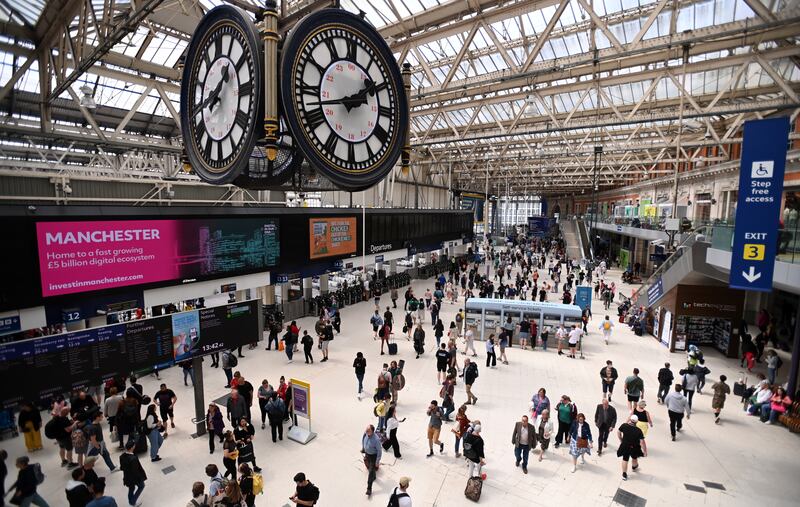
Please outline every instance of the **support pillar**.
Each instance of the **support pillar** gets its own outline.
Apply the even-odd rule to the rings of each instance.
[[[193,385],[194,391],[195,413],[194,421],[196,425],[196,433],[198,437],[206,434],[206,407],[204,399],[203,357],[196,357],[192,359],[192,368],[194,376]]]
[[[312,277],[302,278],[303,297],[306,301],[310,301],[313,297],[313,292]]]
[[[327,294],[329,291],[329,274],[325,273],[327,274],[324,274],[320,275],[320,294],[323,295]]]
[[[275,285],[269,285],[262,288],[262,301],[264,305],[271,305],[275,304]]]
[[[397,273],[397,259],[393,259],[389,261],[389,266],[388,275],[392,275]]]
[[[280,295],[281,303],[285,305],[289,302],[289,294],[290,284],[288,283],[282,283],[278,285],[280,291]]]

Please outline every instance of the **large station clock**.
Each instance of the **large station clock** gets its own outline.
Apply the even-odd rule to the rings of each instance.
[[[399,68],[390,49],[376,30],[360,17],[340,9],[324,9],[308,15],[293,27],[283,46],[280,66],[281,84],[280,91],[283,114],[296,143],[312,166],[343,190],[358,191],[376,184],[394,167],[401,153],[409,120],[407,100]]]
[[[264,74],[260,40],[253,22],[244,11],[229,5],[221,5],[209,11],[198,26],[188,47],[181,85],[181,128],[187,157],[195,173],[209,183],[224,184],[233,182],[248,165],[257,140],[263,136],[262,82]]]

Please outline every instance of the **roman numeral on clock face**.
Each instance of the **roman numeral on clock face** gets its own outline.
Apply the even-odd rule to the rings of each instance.
[[[309,127],[313,131],[318,127],[325,121],[324,117],[324,113],[321,107],[316,109],[306,112],[306,121]]]

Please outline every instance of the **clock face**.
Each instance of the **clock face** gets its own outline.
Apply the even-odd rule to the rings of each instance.
[[[263,115],[260,95],[262,71],[259,40],[252,22],[244,12],[232,6],[223,5],[208,12],[193,36],[188,49],[181,90],[181,124],[186,152],[193,169],[203,180],[219,184],[232,182],[246,167],[255,142],[260,136],[263,126],[261,122]]]
[[[338,9],[325,9],[307,16],[294,27],[283,48],[281,99],[290,129],[310,163],[341,188],[352,191],[366,188],[376,183],[394,166],[400,154],[408,122],[407,102],[399,69],[390,50],[378,33],[359,17]]]

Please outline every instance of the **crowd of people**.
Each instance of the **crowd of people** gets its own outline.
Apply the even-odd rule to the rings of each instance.
[[[427,331],[436,339],[429,389],[433,398],[424,410],[427,447],[426,458],[449,455],[447,439],[452,438],[453,459],[461,461],[469,478],[485,478],[486,452],[483,438],[484,424],[469,412],[479,401],[474,391],[481,373],[475,344],[476,328],[469,326],[460,308],[448,326],[441,316],[443,308],[476,296],[523,300],[530,299],[576,304],[572,295],[578,286],[593,287],[594,296],[610,311],[616,291],[615,282],[606,282],[606,261],[582,264],[566,257],[563,242],[532,240],[504,250],[487,247],[484,257],[454,259],[448,273],[441,273],[419,297],[411,287],[404,290],[402,309],[397,306],[398,290],[391,291],[392,306],[381,307],[377,296],[366,343],[380,343],[380,355],[397,353],[396,337],[412,341],[416,359],[425,359]],[[95,392],[77,391],[68,399],[55,398],[46,425],[35,405],[23,403],[18,422],[30,455],[43,449],[41,431],[58,446],[62,467],[70,471],[64,494],[70,507],[105,507],[118,505],[105,492],[110,475],[119,471],[131,505],[138,505],[148,479],[139,457],[148,454],[152,463],[160,460],[159,452],[175,426],[174,410],[179,398],[165,383],[149,397],[135,376],[117,377]],[[599,403],[581,401],[582,411],[570,394],[560,394],[553,405],[544,386],[530,398],[527,412],[514,421],[511,442],[516,466],[528,475],[529,457],[536,449],[541,463],[550,447],[568,447],[575,473],[586,463],[585,456],[607,452],[609,436],[616,436],[623,481],[648,454],[647,435],[661,417],[647,408],[644,381],[636,367],[622,378],[611,359],[600,371]],[[265,487],[254,446],[257,434],[252,406],[258,405],[262,427],[275,443],[283,440],[285,428],[297,424],[291,382],[280,376],[276,385],[264,378],[256,390],[238,367],[241,350],[224,350],[210,365],[223,370],[230,394],[223,405],[209,404],[205,420],[210,455],[222,458],[205,466],[205,480],[193,482],[188,507],[253,506]],[[423,409],[414,406],[400,407],[399,393],[405,388],[404,360],[392,360],[381,363],[373,390],[370,420],[362,435],[360,448],[367,475],[365,494],[371,497],[385,451],[402,460],[401,413]],[[554,336],[557,355],[575,358],[585,336],[596,331],[606,345],[613,345],[614,320],[606,314],[591,328],[591,304],[583,313],[581,324],[551,328],[523,318],[518,324],[509,319],[485,339],[485,364],[488,371],[509,364],[508,348],[548,350],[548,337]],[[675,442],[684,418],[691,418],[694,393],[702,394],[709,372],[700,350],[693,346],[687,355],[686,365],[675,373],[668,362],[658,372],[657,403],[665,406],[671,438]],[[305,364],[315,364],[315,343],[325,363],[335,334],[341,332],[341,313],[334,303],[321,308],[312,333],[295,322],[270,326],[266,349],[284,352],[290,364],[302,345]],[[772,351],[765,352],[771,378],[762,378],[745,397],[744,410],[770,424],[793,403],[783,388],[774,385],[774,372],[779,366]],[[14,505],[49,505],[36,491],[44,479],[40,466],[25,455],[16,459],[17,479],[11,487]],[[297,505],[315,505],[321,492],[301,471],[294,476],[294,494],[288,499]],[[713,420],[719,424],[730,388],[723,374],[711,385]],[[366,354],[359,350],[353,359],[357,400],[365,399]],[[391,505],[411,507],[410,478],[403,476],[391,491]],[[621,380],[625,405],[612,403],[615,386]],[[99,457],[107,465],[109,475],[103,478],[95,469]],[[184,365],[184,385],[195,380],[190,365]],[[114,442],[120,452],[115,462],[106,446]],[[760,360],[762,352],[756,346],[748,361]],[[595,406],[594,419],[588,418],[590,406]]]

